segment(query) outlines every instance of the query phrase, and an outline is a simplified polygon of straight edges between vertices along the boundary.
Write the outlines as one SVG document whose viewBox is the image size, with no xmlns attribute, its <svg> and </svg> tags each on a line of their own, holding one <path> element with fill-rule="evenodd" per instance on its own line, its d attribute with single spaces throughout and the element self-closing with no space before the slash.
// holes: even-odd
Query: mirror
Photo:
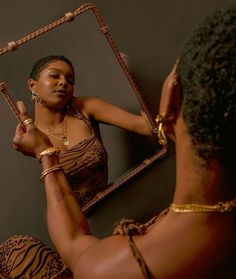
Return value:
<svg viewBox="0 0 236 279">
<path fill-rule="evenodd" d="M 28 76 L 35 61 L 44 56 L 52 54 L 61 54 L 69 58 L 73 63 L 76 73 L 76 80 L 75 95 L 96 96 L 126 110 L 138 114 L 142 109 L 146 114 L 155 134 L 152 139 L 146 137 L 135 135 L 123 130 L 109 126 L 101 125 L 101 132 L 104 144 L 108 153 L 109 183 L 108 189 L 100 193 L 96 197 L 83 207 L 83 211 L 87 212 L 101 200 L 139 174 L 154 162 L 166 155 L 166 146 L 160 147 L 157 142 L 155 122 L 138 88 L 129 71 L 127 63 L 116 46 L 110 34 L 109 28 L 105 23 L 100 11 L 92 4 L 88 3 L 81 6 L 74 11 L 66 13 L 63 17 L 52 23 L 43 27 L 28 35 L 16 41 L 9 42 L 6 46 L 0 49 L 0 80 L 5 82 L 13 100 L 23 100 L 32 116 L 33 114 L 33 105 L 30 101 L 31 97 L 27 87 Z M 15 129 L 16 119 L 7 106 L 5 100 L 1 96 L 0 100 L 3 116 L 12 119 L 10 127 L 5 127 L 3 121 L 1 125 L 1 137 L 8 137 L 7 141 L 11 140 L 11 135 Z M 40 167 L 28 162 L 28 158 L 20 157 L 18 153 L 13 155 L 20 163 L 16 172 L 20 172 L 21 167 L 30 166 L 30 174 L 33 180 L 39 177 Z M 19 174 L 19 179 L 27 180 L 29 173 L 24 174 Z M 13 153 L 10 143 L 4 151 Z"/>
</svg>

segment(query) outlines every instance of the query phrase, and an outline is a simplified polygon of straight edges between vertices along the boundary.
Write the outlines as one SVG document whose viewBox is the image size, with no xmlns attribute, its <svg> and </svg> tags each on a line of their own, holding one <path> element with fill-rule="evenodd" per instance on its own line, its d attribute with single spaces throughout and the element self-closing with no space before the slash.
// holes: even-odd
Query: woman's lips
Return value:
<svg viewBox="0 0 236 279">
<path fill-rule="evenodd" d="M 53 93 L 59 95 L 63 95 L 63 96 L 67 94 L 66 90 L 56 90 L 58 91 L 54 91 Z"/>
</svg>

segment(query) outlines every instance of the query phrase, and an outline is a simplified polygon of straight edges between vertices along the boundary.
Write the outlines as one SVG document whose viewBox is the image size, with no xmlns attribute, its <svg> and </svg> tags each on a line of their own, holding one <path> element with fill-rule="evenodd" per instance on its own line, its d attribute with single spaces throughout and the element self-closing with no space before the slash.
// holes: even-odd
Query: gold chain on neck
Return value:
<svg viewBox="0 0 236 279">
<path fill-rule="evenodd" d="M 42 128 L 38 125 L 37 126 L 39 130 L 40 130 L 49 136 L 51 136 L 59 140 L 62 140 L 64 145 L 67 146 L 69 146 L 70 143 L 68 139 L 67 138 L 67 124 L 66 119 L 64 119 L 63 124 L 63 131 L 59 133 L 57 132 L 55 132 L 49 128 L 44 129 Z"/>
<path fill-rule="evenodd" d="M 214 205 L 194 204 L 174 204 L 172 203 L 169 208 L 171 210 L 178 213 L 183 213 L 202 212 L 217 212 L 221 213 L 232 212 L 233 210 L 236 206 L 236 199 L 233 200 L 224 202 L 218 202 L 218 203 Z"/>
</svg>

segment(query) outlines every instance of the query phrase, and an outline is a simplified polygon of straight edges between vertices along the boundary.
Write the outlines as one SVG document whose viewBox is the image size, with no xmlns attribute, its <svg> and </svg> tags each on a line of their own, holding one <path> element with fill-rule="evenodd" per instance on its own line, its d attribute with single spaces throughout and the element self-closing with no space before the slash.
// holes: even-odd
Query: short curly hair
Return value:
<svg viewBox="0 0 236 279">
<path fill-rule="evenodd" d="M 183 98 L 182 102 L 183 116 L 197 152 L 199 156 L 205 159 L 215 158 L 225 165 L 235 164 L 236 159 L 236 6 L 231 6 L 224 9 L 218 10 L 207 16 L 186 41 L 181 49 L 179 59 L 177 70 L 181 81 Z"/>
<path fill-rule="evenodd" d="M 68 64 L 71 68 L 73 72 L 75 72 L 74 69 L 72 62 L 69 59 L 62 55 L 50 55 L 43 57 L 36 61 L 32 68 L 31 72 L 29 76 L 30 80 L 31 79 L 37 80 L 41 71 L 47 67 L 51 62 L 58 61 L 63 61 Z"/>
</svg>

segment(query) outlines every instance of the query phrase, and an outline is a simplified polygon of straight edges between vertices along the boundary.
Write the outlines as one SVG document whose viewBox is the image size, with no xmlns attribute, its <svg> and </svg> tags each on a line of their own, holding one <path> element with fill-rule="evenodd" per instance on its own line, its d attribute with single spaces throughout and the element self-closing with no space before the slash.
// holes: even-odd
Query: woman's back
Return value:
<svg viewBox="0 0 236 279">
<path fill-rule="evenodd" d="M 236 243 L 235 228 L 236 230 L 235 213 L 175 213 L 170 211 L 163 217 L 161 221 L 154 225 L 146 235 L 146 243 L 143 238 L 141 245 L 139 237 L 136 241 L 149 268 L 153 274 L 157 274 L 157 278 L 166 278 L 185 279 L 195 278 L 199 279 L 224 278 L 236 278 L 236 258 L 235 260 Z M 145 250 L 148 253 L 145 255 Z"/>
</svg>

